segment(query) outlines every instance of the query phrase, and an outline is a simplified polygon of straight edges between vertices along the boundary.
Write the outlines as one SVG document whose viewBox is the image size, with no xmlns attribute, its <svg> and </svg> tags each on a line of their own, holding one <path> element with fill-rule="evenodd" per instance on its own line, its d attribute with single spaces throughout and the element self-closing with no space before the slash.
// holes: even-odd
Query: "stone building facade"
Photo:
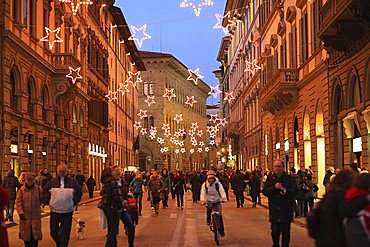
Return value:
<svg viewBox="0 0 370 247">
<path fill-rule="evenodd" d="M 106 164 L 108 145 L 108 103 L 105 96 L 108 92 L 108 88 L 110 81 L 108 61 L 116 58 L 108 55 L 109 39 L 112 39 L 111 24 L 115 22 L 111 14 L 113 1 L 103 4 L 82 5 L 74 12 L 70 3 L 59 1 L 37 1 L 3 0 L 2 4 L 1 27 L 2 38 L 1 49 L 1 82 L 3 87 L 1 128 L 2 132 L 1 146 L 2 154 L 0 158 L 2 176 L 10 168 L 14 169 L 17 175 L 22 171 L 31 171 L 36 173 L 45 166 L 55 174 L 57 164 L 67 163 L 72 170 L 81 169 L 86 176 L 91 175 L 99 181 L 100 173 Z M 49 34 L 45 27 L 53 30 L 60 28 L 59 33 L 50 31 L 47 41 L 64 40 L 60 42 L 42 42 L 42 38 Z M 71 72 L 70 67 L 76 70 Z"/>
<path fill-rule="evenodd" d="M 230 35 L 222 40 L 218 58 L 222 63 L 224 72 L 222 80 L 225 92 L 234 91 L 234 96 L 242 95 L 242 111 L 229 110 L 230 124 L 228 128 L 229 143 L 238 138 L 232 138 L 233 131 L 239 135 L 239 141 L 233 144 L 235 149 L 245 148 L 245 159 L 239 163 L 246 162 L 249 169 L 254 169 L 253 164 L 258 164 L 264 169 L 271 169 L 273 159 L 283 159 L 287 164 L 287 168 L 292 167 L 299 169 L 311 168 L 314 173 L 314 180 L 321 186 L 328 164 L 341 168 L 352 163 L 357 163 L 361 166 L 368 166 L 368 124 L 369 46 L 369 20 L 365 13 L 369 8 L 369 4 L 364 1 L 323 1 L 319 0 L 307 1 L 290 0 L 284 1 L 269 0 L 260 2 L 251 1 L 226 1 L 225 17 L 230 10 L 229 18 L 224 18 L 224 27 L 228 27 Z M 257 66 L 254 74 L 244 72 L 245 67 L 238 70 L 238 61 L 255 62 Z M 238 122 L 242 115 L 247 116 L 243 121 L 244 127 L 244 136 L 240 142 L 240 136 L 232 121 Z M 350 17 L 347 12 L 351 9 L 356 9 L 356 17 Z M 255 156 L 256 162 L 252 162 L 252 167 L 248 161 Z M 365 16 L 365 21 L 358 20 L 357 16 Z M 230 20 L 234 21 L 236 25 L 228 26 Z M 234 103 L 237 107 L 239 101 L 237 96 Z M 257 146 L 246 147 L 252 143 L 257 143 Z M 351 30 L 355 30 L 358 35 L 353 36 Z M 238 88 L 233 85 L 242 85 L 239 93 Z"/>
<path fill-rule="evenodd" d="M 210 91 L 209 86 L 199 79 L 197 85 L 187 79 L 189 76 L 188 68 L 172 55 L 163 53 L 141 51 L 140 55 L 147 70 L 142 73 L 143 82 L 139 90 L 139 109 L 145 110 L 147 116 L 141 120 L 142 127 L 147 129 L 148 134 L 142 135 L 140 142 L 141 146 L 139 163 L 142 170 L 147 170 L 151 168 L 160 169 L 167 166 L 169 170 L 187 170 L 200 169 L 206 166 L 207 160 L 207 154 L 204 150 L 206 143 L 206 128 L 208 120 L 206 113 L 206 100 Z M 201 140 L 205 146 L 193 146 L 190 141 L 190 132 L 193 123 L 198 123 L 198 130 L 202 130 L 203 136 L 196 136 L 198 145 Z M 163 97 L 166 88 L 173 89 L 176 96 L 169 101 L 168 98 Z M 170 141 L 179 130 L 186 130 L 175 139 L 184 143 L 184 146 L 177 145 Z M 150 139 L 149 132 L 151 126 L 155 127 L 157 131 L 156 139 Z M 170 128 L 171 136 L 165 137 L 165 132 L 162 128 L 164 124 L 169 124 Z M 187 98 L 193 96 L 197 102 L 192 107 L 186 104 Z M 155 103 L 149 107 L 145 100 L 149 97 L 154 96 Z M 178 122 L 175 120 L 176 114 L 182 114 L 183 121 Z M 157 137 L 164 138 L 165 143 L 161 145 L 157 142 Z M 166 146 L 170 151 L 162 153 L 159 151 Z M 198 148 L 202 148 L 202 152 L 198 152 Z M 190 149 L 194 149 L 194 153 L 190 153 Z M 184 153 L 178 151 L 184 148 Z"/>
</svg>

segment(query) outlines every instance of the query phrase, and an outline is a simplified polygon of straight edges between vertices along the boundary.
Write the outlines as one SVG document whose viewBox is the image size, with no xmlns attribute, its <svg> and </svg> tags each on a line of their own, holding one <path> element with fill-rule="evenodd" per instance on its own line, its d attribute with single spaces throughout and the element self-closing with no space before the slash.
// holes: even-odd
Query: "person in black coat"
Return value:
<svg viewBox="0 0 370 247">
<path fill-rule="evenodd" d="M 260 195 L 261 190 L 259 177 L 258 176 L 256 172 L 257 171 L 253 171 L 251 175 L 248 183 L 250 187 L 250 195 L 252 199 L 252 203 L 253 203 L 252 207 L 256 207 L 257 201 L 257 199 Z"/>
<path fill-rule="evenodd" d="M 178 208 L 184 209 L 184 196 L 186 188 L 185 179 L 181 171 L 174 177 L 174 192 L 176 196 L 177 200 L 177 204 Z"/>
<path fill-rule="evenodd" d="M 231 182 L 231 187 L 234 192 L 235 196 L 236 196 L 237 208 L 242 207 L 243 209 L 244 203 L 244 196 L 243 192 L 245 188 L 244 177 L 244 175 L 240 173 L 240 170 L 236 170 L 236 174 L 232 177 Z"/>
<path fill-rule="evenodd" d="M 263 189 L 263 194 L 268 197 L 269 213 L 269 219 L 271 223 L 272 238 L 274 247 L 281 246 L 279 245 L 280 239 L 280 235 L 282 235 L 282 247 L 288 247 L 290 240 L 290 229 L 292 220 L 293 210 L 293 201 L 297 193 L 297 186 L 295 182 L 290 175 L 285 172 L 285 166 L 283 160 L 276 160 L 273 165 L 274 173 L 268 177 Z"/>
<path fill-rule="evenodd" d="M 349 169 L 344 169 L 336 175 L 330 183 L 326 194 L 323 199 L 315 209 L 311 211 L 307 219 L 309 233 L 311 237 L 315 238 L 317 247 L 347 247 L 343 224 L 344 218 L 353 216 L 370 203 L 370 198 L 367 196 L 363 196 L 349 202 L 345 202 L 345 193 L 352 184 L 356 177 L 356 173 Z"/>
<path fill-rule="evenodd" d="M 229 200 L 229 196 L 228 193 L 230 185 L 230 178 L 228 174 L 226 173 L 228 172 L 222 172 L 222 173 L 219 180 L 222 185 L 224 189 L 226 194 L 227 200 Z"/>
<path fill-rule="evenodd" d="M 86 182 L 87 187 L 89 192 L 89 198 L 93 198 L 93 194 L 95 186 L 96 186 L 96 182 L 92 175 L 91 175 L 87 181 Z"/>
<path fill-rule="evenodd" d="M 191 177 L 191 183 L 193 199 L 193 203 L 197 203 L 199 196 L 200 189 L 201 183 L 201 179 L 199 175 L 195 172 Z"/>
</svg>

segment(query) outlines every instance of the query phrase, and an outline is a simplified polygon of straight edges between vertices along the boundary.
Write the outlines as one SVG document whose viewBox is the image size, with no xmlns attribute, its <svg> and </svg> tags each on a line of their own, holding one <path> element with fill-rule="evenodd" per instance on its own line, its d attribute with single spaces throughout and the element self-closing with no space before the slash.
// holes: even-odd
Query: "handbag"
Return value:
<svg viewBox="0 0 370 247">
<path fill-rule="evenodd" d="M 105 229 L 107 228 L 107 219 L 105 214 L 103 210 L 101 209 L 99 209 L 99 222 L 100 228 L 104 230 Z"/>
</svg>

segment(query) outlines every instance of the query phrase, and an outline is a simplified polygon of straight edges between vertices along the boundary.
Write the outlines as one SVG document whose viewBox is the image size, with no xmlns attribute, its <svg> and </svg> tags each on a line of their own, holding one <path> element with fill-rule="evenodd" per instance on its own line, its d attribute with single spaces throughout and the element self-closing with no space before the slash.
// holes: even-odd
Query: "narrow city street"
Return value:
<svg viewBox="0 0 370 247">
<path fill-rule="evenodd" d="M 139 225 L 136 228 L 136 233 L 135 246 L 144 246 L 159 247 L 171 246 L 216 246 L 212 234 L 205 223 L 205 208 L 198 204 L 193 204 L 191 200 L 191 195 L 189 192 L 186 197 L 184 210 L 178 210 L 175 204 L 176 200 L 169 199 L 169 209 L 160 209 L 160 214 L 157 216 L 151 211 L 145 195 L 143 202 L 143 215 L 140 219 Z M 253 246 L 264 247 L 272 246 L 268 216 L 268 210 L 262 207 L 252 208 L 250 201 L 246 201 L 245 208 L 236 208 L 233 195 L 231 201 L 223 205 L 223 210 L 226 236 L 222 239 L 221 246 Z M 74 222 L 71 234 L 70 246 L 104 246 L 105 242 L 106 230 L 100 229 L 99 224 L 97 201 L 79 207 L 80 214 L 74 215 L 75 218 L 80 218 L 86 221 L 86 225 L 85 240 L 76 240 L 75 225 Z M 293 223 L 291 233 L 291 247 L 298 247 L 303 246 L 307 247 L 314 246 L 313 240 L 308 237 L 306 229 Z M 42 219 L 43 239 L 39 244 L 40 247 L 55 246 L 51 238 L 49 232 L 49 216 Z M 20 247 L 24 245 L 18 238 L 18 227 L 16 226 L 8 229 L 10 240 L 10 246 L 15 247 Z M 127 240 L 122 225 L 120 226 L 120 234 L 118 238 L 119 246 L 127 246 Z"/>
</svg>

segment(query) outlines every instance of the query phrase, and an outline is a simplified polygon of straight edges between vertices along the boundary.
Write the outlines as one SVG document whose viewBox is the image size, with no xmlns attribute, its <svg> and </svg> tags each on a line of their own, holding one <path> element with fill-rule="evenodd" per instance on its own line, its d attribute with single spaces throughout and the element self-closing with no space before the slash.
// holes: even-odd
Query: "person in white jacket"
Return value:
<svg viewBox="0 0 370 247">
<path fill-rule="evenodd" d="M 211 217 L 211 213 L 214 207 L 216 207 L 217 211 L 220 213 L 219 232 L 222 237 L 225 235 L 221 209 L 221 202 L 227 202 L 227 199 L 226 194 L 222 185 L 216 176 L 216 173 L 212 170 L 211 170 L 207 172 L 207 179 L 203 184 L 201 190 L 201 197 L 200 195 L 201 204 L 207 204 L 207 224 L 210 225 Z"/>
</svg>

